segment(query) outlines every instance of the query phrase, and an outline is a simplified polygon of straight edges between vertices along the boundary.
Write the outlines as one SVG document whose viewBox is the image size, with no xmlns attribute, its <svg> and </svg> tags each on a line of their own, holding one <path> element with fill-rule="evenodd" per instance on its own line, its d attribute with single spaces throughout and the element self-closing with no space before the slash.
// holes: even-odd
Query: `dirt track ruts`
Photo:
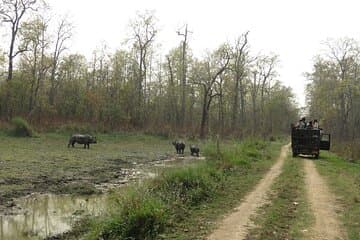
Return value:
<svg viewBox="0 0 360 240">
<path fill-rule="evenodd" d="M 240 206 L 234 209 L 234 212 L 229 215 L 225 217 L 219 226 L 207 239 L 210 240 L 234 240 L 245 239 L 249 229 L 252 225 L 250 218 L 255 214 L 257 209 L 267 202 L 266 198 L 271 186 L 277 176 L 278 177 L 280 175 L 290 144 L 289 144 L 282 147 L 280 155 L 275 164 L 271 168 L 266 175 L 262 178 L 253 191 L 246 195 Z"/>
<path fill-rule="evenodd" d="M 308 200 L 310 203 L 312 211 L 315 217 L 315 223 L 310 230 L 309 234 L 306 239 L 321 240 L 327 240 L 346 239 L 345 235 L 337 219 L 335 197 L 329 190 L 326 183 L 317 171 L 313 160 L 305 160 L 305 167 L 306 177 L 305 181 L 307 192 Z"/>
</svg>

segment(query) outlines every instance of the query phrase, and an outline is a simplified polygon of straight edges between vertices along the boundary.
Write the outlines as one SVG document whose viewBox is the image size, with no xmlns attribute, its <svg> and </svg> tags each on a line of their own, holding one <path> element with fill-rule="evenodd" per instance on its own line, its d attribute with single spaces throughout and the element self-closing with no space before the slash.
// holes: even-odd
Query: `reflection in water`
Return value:
<svg viewBox="0 0 360 240">
<path fill-rule="evenodd" d="M 18 199 L 16 205 L 20 208 L 22 212 L 11 215 L 0 215 L 0 240 L 32 240 L 51 236 L 65 232 L 71 229 L 72 223 L 81 217 L 88 214 L 94 216 L 96 216 L 106 211 L 108 203 L 108 194 L 89 196 L 59 195 L 49 194 L 34 194 L 27 197 Z M 205 159 L 202 157 L 198 158 L 192 157 L 177 157 L 169 160 L 156 161 L 148 165 L 141 171 L 133 169 L 131 173 L 126 172 L 128 178 L 134 178 L 138 180 L 155 177 L 166 167 L 187 165 Z M 116 188 L 129 181 L 123 179 L 119 182 L 112 185 Z"/>
<path fill-rule="evenodd" d="M 17 205 L 25 211 L 19 214 L 0 216 L 0 240 L 23 240 L 36 239 L 35 236 L 40 237 L 45 237 L 55 235 L 70 230 L 71 224 L 81 216 L 88 214 L 93 215 L 98 215 L 106 210 L 107 200 L 107 195 L 84 196 L 56 195 L 47 194 L 43 195 L 32 195 L 28 197 L 20 199 Z"/>
</svg>

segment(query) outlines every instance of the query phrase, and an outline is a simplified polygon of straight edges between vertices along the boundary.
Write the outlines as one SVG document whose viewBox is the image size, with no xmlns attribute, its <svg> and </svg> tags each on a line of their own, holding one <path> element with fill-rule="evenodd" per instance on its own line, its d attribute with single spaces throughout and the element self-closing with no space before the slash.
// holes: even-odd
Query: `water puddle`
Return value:
<svg viewBox="0 0 360 240">
<path fill-rule="evenodd" d="M 105 193 L 100 195 L 83 196 L 71 195 L 39 194 L 32 194 L 26 197 L 20 198 L 15 200 L 15 207 L 9 210 L 10 215 L 0 215 L 0 240 L 28 240 L 41 239 L 63 233 L 69 231 L 74 222 L 87 215 L 97 216 L 107 211 L 109 194 L 105 194 L 109 189 L 118 189 L 125 184 L 132 181 L 142 181 L 143 179 L 156 177 L 166 167 L 188 165 L 205 158 L 185 157 L 177 157 L 171 159 L 155 161 L 145 164 L 131 163 L 132 167 L 128 166 L 118 173 L 119 176 L 127 176 L 123 178 L 116 179 L 110 183 L 98 184 L 96 187 Z"/>
<path fill-rule="evenodd" d="M 16 200 L 16 212 L 10 215 L 0 215 L 0 240 L 27 240 L 40 239 L 62 233 L 70 230 L 73 223 L 81 217 L 88 215 L 96 216 L 106 211 L 107 201 L 107 194 L 88 196 L 54 195 L 52 194 L 32 194 L 32 195 Z"/>
</svg>

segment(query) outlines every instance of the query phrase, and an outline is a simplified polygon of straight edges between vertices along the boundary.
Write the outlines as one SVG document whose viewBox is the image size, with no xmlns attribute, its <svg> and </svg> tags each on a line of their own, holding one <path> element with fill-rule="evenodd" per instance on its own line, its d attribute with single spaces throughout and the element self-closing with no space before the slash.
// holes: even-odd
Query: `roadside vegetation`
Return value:
<svg viewBox="0 0 360 240">
<path fill-rule="evenodd" d="M 313 220 L 306 198 L 304 179 L 303 159 L 288 157 L 284 164 L 283 171 L 279 177 L 276 180 L 272 188 L 272 191 L 269 197 L 269 202 L 262 207 L 254 219 L 255 227 L 250 230 L 246 239 L 253 240 L 292 239 L 306 239 L 306 233 Z"/>
<path fill-rule="evenodd" d="M 201 239 L 213 229 L 215 221 L 222 215 L 230 211 L 238 204 L 240 200 L 258 181 L 274 162 L 274 158 L 278 155 L 281 144 L 277 141 L 272 143 L 254 140 L 239 142 L 230 142 L 221 146 L 219 153 L 215 143 L 207 143 L 204 150 L 207 157 L 207 161 L 193 165 L 166 170 L 156 178 L 148 181 L 144 184 L 130 187 L 127 192 L 113 195 L 113 207 L 111 212 L 101 218 L 87 220 L 74 229 L 73 233 L 64 235 L 64 239 L 76 239 L 81 236 L 87 239 L 175 239 Z"/>
<path fill-rule="evenodd" d="M 342 208 L 340 212 L 341 219 L 347 232 L 348 238 L 350 240 L 355 240 L 360 239 L 360 165 L 359 161 L 351 162 L 346 160 L 331 153 L 323 153 L 319 161 L 315 161 L 317 169 L 321 175 L 325 176 L 330 188 L 338 197 L 336 200 Z"/>
</svg>

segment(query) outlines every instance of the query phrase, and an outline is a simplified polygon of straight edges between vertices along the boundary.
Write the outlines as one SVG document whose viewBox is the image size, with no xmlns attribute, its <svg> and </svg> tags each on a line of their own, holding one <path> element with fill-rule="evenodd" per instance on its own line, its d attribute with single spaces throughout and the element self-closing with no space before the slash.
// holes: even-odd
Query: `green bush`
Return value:
<svg viewBox="0 0 360 240">
<path fill-rule="evenodd" d="M 11 122 L 14 127 L 12 131 L 11 132 L 12 135 L 20 137 L 33 137 L 37 135 L 36 133 L 30 125 L 26 120 L 20 117 L 14 117 Z"/>
<path fill-rule="evenodd" d="M 160 200 L 138 189 L 139 190 L 133 190 L 129 192 L 124 196 L 120 196 L 117 202 L 118 205 L 113 209 L 115 209 L 109 218 L 108 218 L 103 222 L 101 228 L 97 227 L 99 232 L 91 235 L 90 239 L 145 239 L 156 239 L 156 236 L 164 230 L 167 219 L 167 215 L 166 208 Z"/>
<path fill-rule="evenodd" d="M 172 169 L 166 172 L 160 177 L 156 180 L 154 190 L 160 193 L 162 197 L 165 201 L 170 203 L 174 201 L 194 206 L 206 201 L 212 197 L 215 193 L 218 188 L 223 184 L 223 177 L 222 172 L 218 170 L 213 167 L 203 164 L 199 164 L 199 165 L 181 168 L 179 169 Z"/>
</svg>

